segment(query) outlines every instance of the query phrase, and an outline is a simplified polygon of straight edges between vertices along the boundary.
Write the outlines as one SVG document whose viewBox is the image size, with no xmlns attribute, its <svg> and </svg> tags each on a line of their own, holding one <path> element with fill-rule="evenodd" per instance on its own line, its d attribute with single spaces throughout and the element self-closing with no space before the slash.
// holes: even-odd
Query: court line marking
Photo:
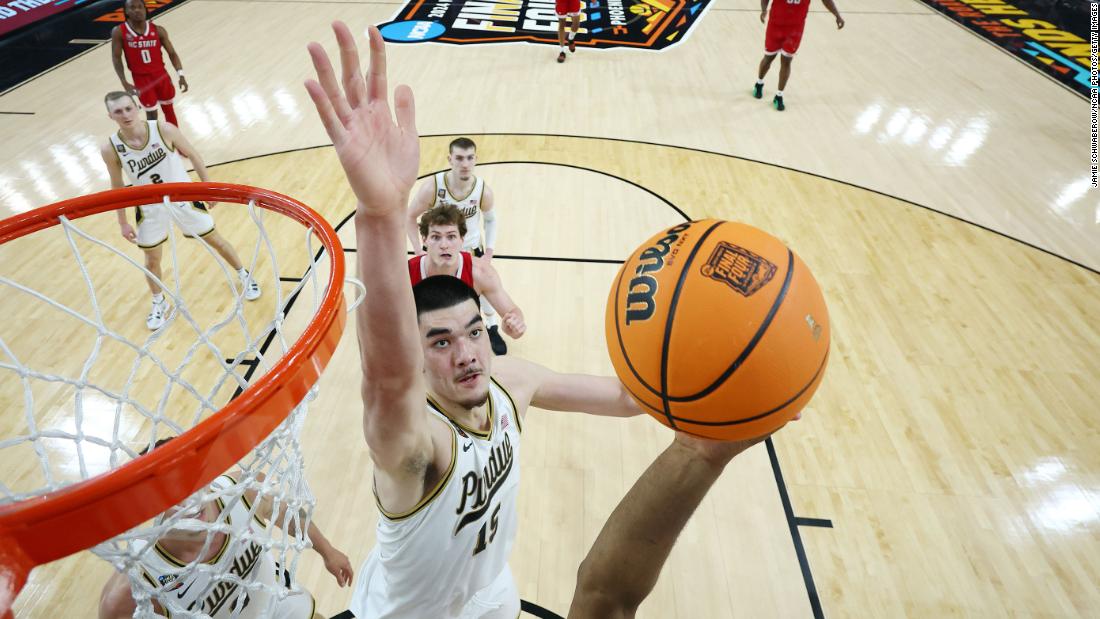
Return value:
<svg viewBox="0 0 1100 619">
<path fill-rule="evenodd" d="M 895 200 L 909 206 L 920 208 L 978 228 L 1076 266 L 1093 274 L 1100 275 L 1100 267 L 1094 268 L 1070 258 L 976 222 L 886 192 L 828 176 L 791 167 L 738 155 L 698 148 L 623 138 L 560 134 L 501 132 L 475 132 L 471 133 L 453 132 L 451 133 L 421 135 L 420 139 L 458 136 L 535 137 L 556 137 L 582 140 L 607 141 L 662 147 L 724 157 L 753 163 L 819 178 Z M 332 147 L 332 142 L 310 146 L 300 147 L 240 158 L 214 164 L 207 164 L 207 168 L 241 162 L 268 156 Z M 477 165 L 490 165 L 495 162 L 479 163 Z"/>
</svg>

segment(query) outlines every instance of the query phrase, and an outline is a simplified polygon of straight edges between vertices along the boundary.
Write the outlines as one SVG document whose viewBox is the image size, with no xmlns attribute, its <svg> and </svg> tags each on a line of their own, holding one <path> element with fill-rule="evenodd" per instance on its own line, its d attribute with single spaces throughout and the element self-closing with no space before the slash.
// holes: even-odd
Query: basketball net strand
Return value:
<svg viewBox="0 0 1100 619">
<path fill-rule="evenodd" d="M 238 394 L 248 386 L 250 376 L 268 371 L 291 346 L 284 329 L 287 310 L 311 281 L 314 314 L 326 291 L 318 269 L 322 251 L 314 251 L 314 229 L 303 228 L 309 266 L 288 296 L 283 293 L 277 256 L 264 221 L 264 209 L 249 201 L 248 214 L 259 232 L 246 270 L 252 275 L 263 254 L 273 271 L 274 316 L 258 328 L 244 316 L 243 285 L 204 237 L 194 237 L 220 268 L 233 300 L 232 308 L 205 328 L 196 320 L 182 290 L 177 242 L 178 216 L 167 195 L 163 200 L 176 226 L 170 226 L 168 245 L 174 277 L 171 287 L 124 252 L 80 229 L 63 215 L 59 222 L 81 275 L 92 310 L 87 315 L 31 287 L 0 275 L 0 284 L 68 316 L 96 332 L 94 341 L 77 377 L 31 369 L 0 333 L 0 374 L 11 373 L 20 377 L 26 432 L 0 441 L 0 452 L 30 444 L 43 480 L 39 487 L 23 491 L 0 478 L 0 506 L 50 493 L 128 462 L 160 438 L 182 434 L 216 412 L 226 403 L 214 401 L 230 381 Z M 316 386 L 286 419 L 237 465 L 238 477 L 221 477 L 156 518 L 90 549 L 128 576 L 136 606 L 134 617 L 209 617 L 217 604 L 220 617 L 264 617 L 289 595 L 304 595 L 292 584 L 301 553 L 310 546 L 307 534 L 315 500 L 304 477 L 299 435 L 310 401 L 316 396 Z M 139 343 L 107 327 L 100 306 L 100 299 L 77 239 L 83 239 L 121 259 L 153 281 L 173 305 L 165 325 Z M 74 432 L 44 424 L 36 417 L 34 389 L 35 383 L 63 383 L 75 389 L 71 410 Z M 97 384 L 89 378 L 107 343 L 119 344 L 135 355 L 121 390 Z M 204 534 L 201 551 L 189 562 L 174 560 L 156 542 L 168 536 Z M 216 360 L 221 373 L 205 391 L 187 381 L 182 373 L 204 351 Z M 87 396 L 95 394 L 114 403 L 110 436 L 86 419 Z M 131 394 L 140 371 L 151 366 L 163 376 L 163 386 L 153 404 Z M 213 338 L 236 323 L 244 340 L 244 350 L 228 360 Z M 194 338 L 178 363 L 168 364 L 152 348 L 167 336 L 178 346 L 187 336 Z M 58 476 L 51 452 L 77 461 L 79 473 L 75 480 Z M 171 395 L 182 391 L 194 402 L 191 413 L 168 415 Z M 124 435 L 124 416 L 134 413 L 141 417 L 141 437 Z M 106 467 L 89 462 L 88 449 L 109 450 Z M 195 517 L 211 502 L 221 509 L 211 523 Z M 149 574 L 142 564 L 154 561 L 170 568 L 157 575 Z M 72 443 L 70 449 L 58 449 L 56 440 Z M 182 334 L 172 326 L 178 322 L 187 326 Z M 215 555 L 229 560 L 203 561 Z"/>
</svg>

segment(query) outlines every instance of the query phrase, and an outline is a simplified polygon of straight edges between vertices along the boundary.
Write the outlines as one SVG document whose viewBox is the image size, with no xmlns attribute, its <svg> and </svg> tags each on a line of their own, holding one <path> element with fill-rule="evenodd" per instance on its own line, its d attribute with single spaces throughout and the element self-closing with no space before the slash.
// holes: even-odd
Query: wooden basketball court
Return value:
<svg viewBox="0 0 1100 619">
<path fill-rule="evenodd" d="M 1087 102 L 913 0 L 848 0 L 838 4 L 849 25 L 841 32 L 815 2 L 787 92 L 788 109 L 780 114 L 768 105 L 778 69 L 770 73 L 763 103 L 749 96 L 764 41 L 758 2 L 718 0 L 685 42 L 662 53 L 581 50 L 559 66 L 555 47 L 407 45 L 390 47 L 390 79 L 416 91 L 424 177 L 445 168 L 447 142 L 461 134 L 478 142 L 478 170 L 496 194 L 501 229 L 494 263 L 527 318 L 528 332 L 509 352 L 567 371 L 611 374 L 603 337 L 603 305 L 619 260 L 660 227 L 699 217 L 733 218 L 768 230 L 791 245 L 814 271 L 829 304 L 834 345 L 825 380 L 802 420 L 733 462 L 684 532 L 640 617 L 1088 617 L 1100 607 L 1100 288 L 1100 202 L 1088 183 Z M 176 104 L 183 130 L 205 158 L 214 180 L 263 186 L 301 199 L 337 226 L 346 247 L 354 247 L 353 198 L 301 82 L 311 73 L 305 44 L 314 39 L 332 49 L 328 23 L 342 18 L 357 32 L 391 18 L 396 5 L 374 1 L 192 0 L 156 20 L 170 31 L 192 87 Z M 563 616 L 568 608 L 578 564 L 619 499 L 672 436 L 651 419 L 609 420 L 532 410 L 524 427 L 520 530 L 511 563 L 524 601 Z M 34 115 L 0 115 L 0 216 L 6 217 L 44 204 L 109 187 L 97 144 L 115 129 L 102 106 L 103 93 L 118 88 L 105 45 L 0 97 L 0 109 Z M 358 403 L 359 363 L 353 322 L 348 325 L 303 432 L 307 474 L 317 497 L 316 522 L 357 568 L 373 544 L 376 515 Z M 111 566 L 84 552 L 36 571 L 14 607 L 17 617 L 91 617 Z M 62 234 L 44 233 L 0 249 L 0 276 L 40 286 L 64 303 L 83 304 L 86 296 Z M 64 318 L 41 314 L 7 322 L 0 336 L 29 365 L 78 370 L 88 347 Z M 149 293 L 137 272 L 104 268 L 92 273 L 108 293 L 101 301 L 105 322 L 141 338 Z M 220 311 L 229 294 L 200 292 L 222 272 L 199 248 L 182 246 L 181 286 L 197 293 L 195 312 Z M 315 555 L 307 555 L 298 574 L 328 617 L 346 610 L 350 591 L 337 588 Z M 307 264 L 298 238 L 276 226 L 273 235 L 283 274 L 299 276 Z M 239 206 L 214 210 L 221 232 L 242 248 L 256 241 Z M 140 261 L 140 252 L 122 241 L 113 215 L 100 215 L 81 225 Z M 71 407 L 64 388 L 41 386 L 36 401 L 56 403 L 49 422 L 64 427 Z M 6 410 L 22 412 L 22 388 L 10 373 L 0 373 L 0 400 Z M 0 449 L 0 467 L 33 485 L 23 454 Z M 0 294 L 0 316 L 22 316 L 19 296 Z M 270 275 L 252 316 L 270 310 L 276 282 Z M 125 379 L 130 365 L 99 369 L 104 383 Z M 22 415 L 8 414 L 0 439 L 15 433 Z"/>
</svg>

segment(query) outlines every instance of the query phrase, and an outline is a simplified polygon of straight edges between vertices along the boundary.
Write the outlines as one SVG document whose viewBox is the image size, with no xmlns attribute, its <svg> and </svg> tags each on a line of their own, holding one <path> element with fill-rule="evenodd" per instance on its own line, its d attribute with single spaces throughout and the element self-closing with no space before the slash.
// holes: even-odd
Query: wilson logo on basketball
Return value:
<svg viewBox="0 0 1100 619">
<path fill-rule="evenodd" d="M 557 45 L 557 20 L 554 0 L 409 0 L 395 15 L 392 21 L 380 26 L 381 33 L 387 41 L 397 43 L 435 42 L 457 45 L 505 43 L 521 43 Z M 581 29 L 577 38 L 578 47 L 600 49 L 627 48 L 661 51 L 685 39 L 704 13 L 712 0 L 589 0 L 582 3 Z"/>
<path fill-rule="evenodd" d="M 657 279 L 651 274 L 660 271 L 665 265 L 665 258 L 669 253 L 673 245 L 680 237 L 680 233 L 691 227 L 690 222 L 676 226 L 666 231 L 665 235 L 639 254 L 635 275 L 629 282 L 626 304 L 626 324 L 630 325 L 632 321 L 644 321 L 652 317 L 655 309 L 654 298 L 658 289 Z"/>
<path fill-rule="evenodd" d="M 747 249 L 722 241 L 715 247 L 708 260 L 701 268 L 701 273 L 706 277 L 724 283 L 746 297 L 750 296 L 759 290 L 771 280 L 777 269 L 776 265 Z"/>
</svg>

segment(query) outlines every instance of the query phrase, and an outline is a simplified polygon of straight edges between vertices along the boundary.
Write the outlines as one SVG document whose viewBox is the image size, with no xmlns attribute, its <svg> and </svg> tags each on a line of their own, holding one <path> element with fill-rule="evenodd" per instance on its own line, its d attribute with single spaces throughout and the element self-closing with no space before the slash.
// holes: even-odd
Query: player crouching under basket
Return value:
<svg viewBox="0 0 1100 619">
<path fill-rule="evenodd" d="M 237 471 L 217 477 L 205 491 L 204 501 L 189 514 L 179 514 L 187 507 L 174 507 L 158 518 L 157 523 L 168 519 L 171 529 L 163 525 L 152 546 L 144 539 L 131 539 L 129 556 L 136 559 L 128 575 L 120 572 L 113 575 L 104 586 L 99 605 L 99 619 L 118 619 L 149 615 L 150 604 L 157 616 L 195 613 L 216 618 L 237 618 L 304 619 L 319 618 L 312 595 L 291 581 L 290 575 L 276 561 L 281 542 L 267 543 L 271 538 L 267 521 L 283 529 L 288 536 L 301 538 L 295 524 L 306 520 L 305 514 L 298 514 L 298 518 L 286 518 L 287 504 L 282 502 L 273 519 L 273 496 L 262 496 L 253 488 L 262 484 L 263 474 L 253 473 L 254 483 L 245 484 L 247 472 Z M 325 567 L 342 587 L 350 584 L 353 574 L 348 556 L 333 547 L 314 523 L 310 521 L 306 533 L 313 548 L 322 557 Z M 157 448 L 172 439 L 162 439 L 155 444 Z"/>
</svg>

